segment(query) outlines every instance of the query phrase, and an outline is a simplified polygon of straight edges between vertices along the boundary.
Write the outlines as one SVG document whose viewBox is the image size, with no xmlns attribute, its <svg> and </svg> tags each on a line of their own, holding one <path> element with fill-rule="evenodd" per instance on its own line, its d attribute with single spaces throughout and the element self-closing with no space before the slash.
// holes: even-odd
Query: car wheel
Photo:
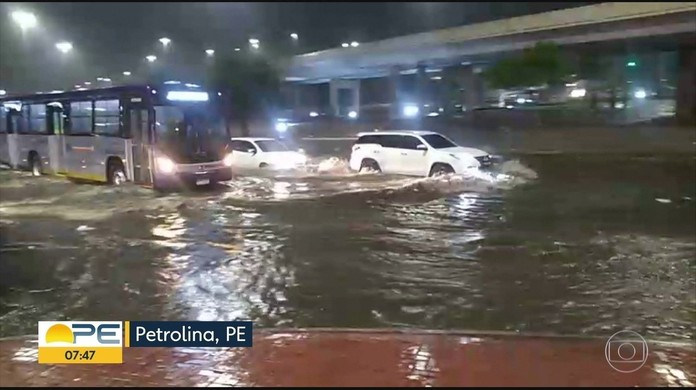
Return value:
<svg viewBox="0 0 696 390">
<path fill-rule="evenodd" d="M 119 163 L 112 163 L 109 168 L 108 182 L 113 185 L 118 186 L 123 185 L 127 180 L 123 166 Z"/>
<path fill-rule="evenodd" d="M 379 165 L 375 160 L 369 159 L 364 159 L 361 163 L 361 165 L 359 171 L 360 173 L 371 172 L 377 172 L 377 173 L 381 172 L 381 169 Z"/>
<path fill-rule="evenodd" d="M 32 176 L 40 176 L 43 174 L 41 160 L 40 156 L 36 153 L 32 153 L 30 157 L 30 169 Z"/>
<path fill-rule="evenodd" d="M 435 177 L 453 173 L 454 171 L 451 166 L 450 166 L 446 164 L 434 164 L 431 169 L 429 175 L 429 177 Z"/>
</svg>

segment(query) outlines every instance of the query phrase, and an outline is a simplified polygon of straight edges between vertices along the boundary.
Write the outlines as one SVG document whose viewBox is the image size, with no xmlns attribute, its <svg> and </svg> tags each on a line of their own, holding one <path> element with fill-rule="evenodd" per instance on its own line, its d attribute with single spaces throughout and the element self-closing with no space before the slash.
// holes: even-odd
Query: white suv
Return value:
<svg viewBox="0 0 696 390">
<path fill-rule="evenodd" d="M 370 170 L 392 174 L 398 174 L 420 176 L 431 176 L 447 173 L 461 173 L 468 169 L 491 165 L 491 159 L 488 153 L 479 149 L 462 147 L 457 145 L 449 139 L 438 133 L 426 131 L 379 131 L 359 133 L 357 142 L 353 145 L 350 161 L 350 169 L 357 171 Z"/>
<path fill-rule="evenodd" d="M 229 145 L 231 151 L 230 164 L 231 168 L 250 169 L 258 168 L 278 170 L 301 168 L 306 164 L 306 156 L 302 153 L 292 150 L 284 143 L 272 138 L 258 138 L 246 137 L 244 138 L 231 138 Z"/>
</svg>

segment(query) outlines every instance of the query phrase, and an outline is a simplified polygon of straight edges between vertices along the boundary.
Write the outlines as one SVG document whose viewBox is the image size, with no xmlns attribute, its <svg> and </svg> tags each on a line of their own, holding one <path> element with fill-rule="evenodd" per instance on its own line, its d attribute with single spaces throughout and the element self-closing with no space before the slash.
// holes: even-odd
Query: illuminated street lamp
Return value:
<svg viewBox="0 0 696 390">
<path fill-rule="evenodd" d="M 73 45 L 69 42 L 60 42 L 55 45 L 58 50 L 64 54 L 69 52 L 73 49 Z"/>
<path fill-rule="evenodd" d="M 36 16 L 32 12 L 19 11 L 15 11 L 11 13 L 12 19 L 19 25 L 22 30 L 24 30 L 35 27 L 38 24 Z"/>
<path fill-rule="evenodd" d="M 129 71 L 124 71 L 122 74 L 125 76 L 130 76 L 131 74 L 131 72 Z"/>
<path fill-rule="evenodd" d="M 151 63 L 155 61 L 156 61 L 157 57 L 154 55 L 149 55 L 145 57 L 147 61 Z"/>
<path fill-rule="evenodd" d="M 166 47 L 171 43 L 171 39 L 170 39 L 166 37 L 163 37 L 159 39 L 159 42 L 162 43 L 163 46 Z"/>
<path fill-rule="evenodd" d="M 293 40 L 298 40 L 299 38 L 298 34 L 296 33 L 291 33 L 290 36 Z"/>
<path fill-rule="evenodd" d="M 253 49 L 259 49 L 260 43 L 259 39 L 251 38 L 247 41 L 249 41 L 249 43 Z"/>
<path fill-rule="evenodd" d="M 205 50 L 205 51 L 208 57 L 209 56 L 213 56 L 215 54 L 215 50 L 213 49 L 209 49 Z"/>
</svg>

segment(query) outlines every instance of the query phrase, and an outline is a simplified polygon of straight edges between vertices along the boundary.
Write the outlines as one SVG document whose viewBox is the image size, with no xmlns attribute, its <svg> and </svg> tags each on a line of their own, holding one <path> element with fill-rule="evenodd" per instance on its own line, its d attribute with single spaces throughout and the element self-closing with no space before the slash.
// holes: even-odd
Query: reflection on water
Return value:
<svg viewBox="0 0 696 390">
<path fill-rule="evenodd" d="M 408 327 L 539 331 L 567 333 L 608 334 L 629 327 L 651 338 L 693 338 L 696 282 L 693 273 L 695 251 L 694 159 L 617 160 L 606 157 L 543 156 L 507 162 L 494 171 L 430 179 L 341 172 L 339 160 L 332 162 L 335 172 L 242 177 L 213 189 L 162 196 L 134 186 L 119 188 L 79 185 L 48 178 L 36 179 L 17 173 L 0 172 L 0 275 L 0 335 L 32 333 L 38 319 L 75 319 L 132 320 L 175 319 L 221 320 L 252 319 L 262 326 Z M 419 365 L 429 357 L 427 345 L 416 351 L 408 374 L 425 386 L 428 381 Z M 673 200 L 669 203 L 655 202 L 655 198 Z"/>
</svg>

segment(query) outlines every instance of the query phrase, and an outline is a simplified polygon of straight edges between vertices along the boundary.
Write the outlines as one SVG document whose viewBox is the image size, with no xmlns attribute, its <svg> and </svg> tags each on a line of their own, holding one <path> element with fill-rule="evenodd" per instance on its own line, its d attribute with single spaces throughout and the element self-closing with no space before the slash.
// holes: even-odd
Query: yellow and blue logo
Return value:
<svg viewBox="0 0 696 390">
<path fill-rule="evenodd" d="M 40 321 L 38 325 L 39 363 L 54 364 L 61 363 L 86 364 L 123 363 L 123 323 L 119 321 L 74 321 L 68 322 Z"/>
</svg>

